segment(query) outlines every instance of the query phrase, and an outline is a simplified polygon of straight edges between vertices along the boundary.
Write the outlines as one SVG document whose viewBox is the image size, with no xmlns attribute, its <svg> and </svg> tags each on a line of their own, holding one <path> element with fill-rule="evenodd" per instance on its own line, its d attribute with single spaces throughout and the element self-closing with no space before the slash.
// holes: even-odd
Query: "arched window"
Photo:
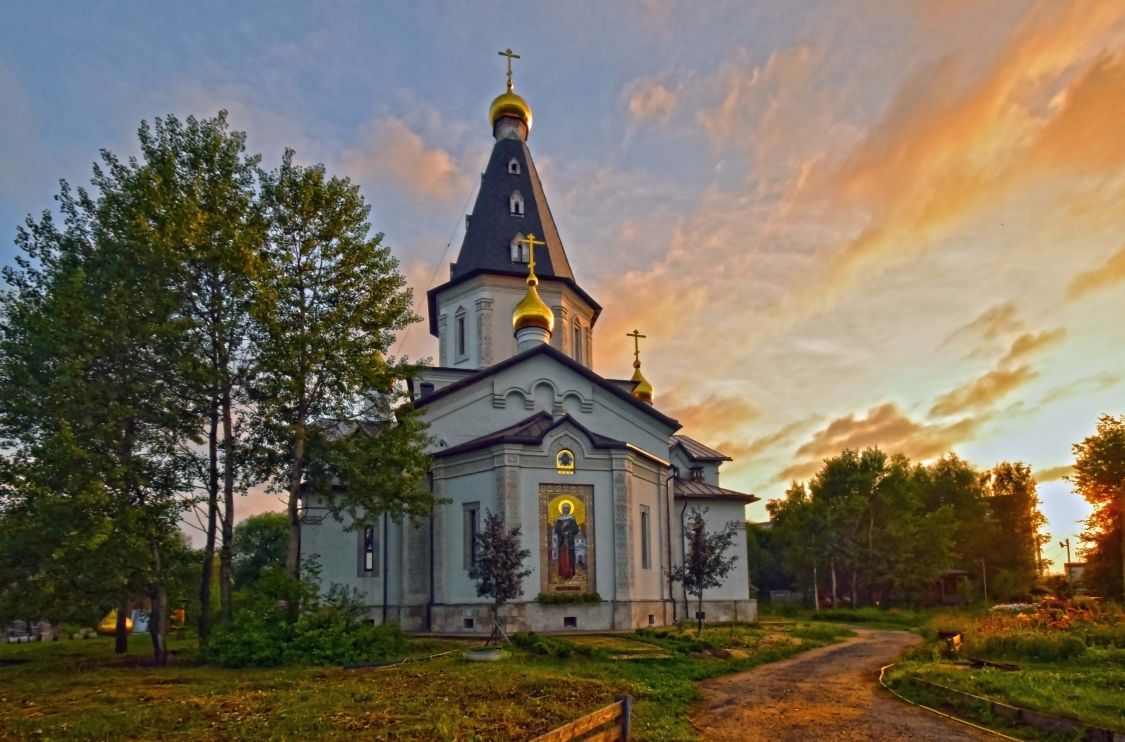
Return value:
<svg viewBox="0 0 1125 742">
<path fill-rule="evenodd" d="M 580 363 L 582 362 L 582 328 L 579 322 L 576 319 L 573 324 L 573 358 Z"/>
<path fill-rule="evenodd" d="M 524 200 L 519 191 L 514 191 L 511 195 L 509 200 L 510 212 L 512 215 L 519 216 L 524 216 Z"/>
<path fill-rule="evenodd" d="M 512 262 L 525 264 L 529 262 L 529 246 L 521 241 L 525 239 L 525 235 L 521 232 L 516 235 L 512 240 L 510 244 L 511 258 Z"/>
<path fill-rule="evenodd" d="M 508 164 L 508 174 L 519 175 L 521 172 L 520 164 L 517 159 L 513 157 Z"/>
</svg>

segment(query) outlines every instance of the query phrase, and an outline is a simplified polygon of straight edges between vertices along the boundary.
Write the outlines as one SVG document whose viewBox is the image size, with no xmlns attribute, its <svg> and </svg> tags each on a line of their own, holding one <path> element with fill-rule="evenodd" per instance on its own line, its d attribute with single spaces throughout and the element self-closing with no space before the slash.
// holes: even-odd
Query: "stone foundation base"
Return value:
<svg viewBox="0 0 1125 742">
<path fill-rule="evenodd" d="M 652 626 L 668 626 L 676 620 L 695 621 L 696 604 L 693 600 L 686 610 L 682 601 L 677 603 L 674 612 L 672 601 L 657 600 L 550 605 L 532 601 L 515 603 L 504 606 L 501 612 L 501 623 L 507 632 L 530 631 L 549 633 L 628 630 Z M 429 607 L 425 606 L 387 606 L 386 621 L 397 623 L 404 631 L 448 634 L 487 635 L 492 629 L 492 606 L 487 604 L 438 604 Z M 736 621 L 757 622 L 757 602 L 753 600 L 704 600 L 703 607 L 706 622 Z M 382 607 L 372 607 L 369 611 L 369 619 L 379 624 L 383 619 Z"/>
<path fill-rule="evenodd" d="M 758 619 L 757 601 L 752 599 L 746 600 L 705 600 L 702 605 L 705 621 L 713 623 L 734 621 L 749 623 L 756 623 Z M 686 606 L 681 600 L 677 605 L 677 615 L 680 620 L 697 621 L 696 613 L 699 607 L 695 600 L 690 600 Z"/>
</svg>

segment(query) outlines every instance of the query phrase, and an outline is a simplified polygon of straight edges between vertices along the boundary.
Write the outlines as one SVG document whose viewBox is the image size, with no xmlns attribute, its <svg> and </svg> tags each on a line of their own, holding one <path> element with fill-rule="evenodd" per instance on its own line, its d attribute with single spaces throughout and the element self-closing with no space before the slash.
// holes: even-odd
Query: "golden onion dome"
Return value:
<svg viewBox="0 0 1125 742">
<path fill-rule="evenodd" d="M 514 310 L 512 321 L 514 330 L 518 331 L 523 328 L 534 327 L 544 329 L 549 333 L 553 331 L 554 317 L 552 310 L 545 304 L 539 296 L 536 287 L 538 283 L 536 276 L 532 273 L 527 280 L 528 289 L 524 297 Z"/>
<path fill-rule="evenodd" d="M 494 127 L 501 117 L 508 116 L 516 118 L 524 122 L 529 132 L 532 126 L 532 110 L 526 101 L 509 87 L 507 91 L 496 97 L 490 106 L 489 115 L 490 125 Z"/>
<path fill-rule="evenodd" d="M 634 368 L 635 370 L 630 380 L 633 384 L 632 395 L 641 401 L 651 405 L 653 402 L 653 387 L 646 378 L 642 374 L 639 361 L 634 361 Z"/>
</svg>

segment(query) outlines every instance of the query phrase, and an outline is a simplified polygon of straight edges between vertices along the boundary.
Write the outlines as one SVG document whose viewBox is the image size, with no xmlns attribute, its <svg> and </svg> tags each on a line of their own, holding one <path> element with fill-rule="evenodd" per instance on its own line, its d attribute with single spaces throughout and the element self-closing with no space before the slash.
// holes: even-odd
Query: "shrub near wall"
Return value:
<svg viewBox="0 0 1125 742">
<path fill-rule="evenodd" d="M 976 646 L 970 646 L 970 650 L 988 659 L 1016 660 L 1026 660 L 1042 662 L 1055 662 L 1068 660 L 1082 655 L 1086 649 L 1086 644 L 1081 637 L 1063 633 L 1050 634 L 1032 631 L 992 635 L 986 637 Z"/>
<path fill-rule="evenodd" d="M 334 586 L 322 597 L 316 584 L 308 581 L 295 581 L 282 573 L 264 574 L 258 585 L 239 594 L 233 621 L 215 627 L 202 656 L 207 662 L 228 667 L 264 667 L 286 665 L 319 665 L 369 661 L 402 655 L 406 648 L 406 643 L 396 624 L 373 626 L 363 620 L 364 610 L 356 595 Z M 296 618 L 287 606 L 299 605 Z"/>
</svg>

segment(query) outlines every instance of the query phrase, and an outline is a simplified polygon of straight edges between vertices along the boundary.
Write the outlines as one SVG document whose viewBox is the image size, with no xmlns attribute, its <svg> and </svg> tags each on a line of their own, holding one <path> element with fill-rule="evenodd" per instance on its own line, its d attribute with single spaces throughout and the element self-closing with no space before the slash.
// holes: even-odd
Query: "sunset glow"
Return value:
<svg viewBox="0 0 1125 742">
<path fill-rule="evenodd" d="M 99 147 L 130 154 L 139 120 L 169 113 L 209 116 L 224 108 L 270 167 L 286 147 L 364 185 L 374 226 L 394 248 L 424 314 L 426 290 L 444 281 L 461 239 L 467 206 L 492 144 L 486 106 L 504 87 L 505 63 L 494 50 L 515 48 L 514 80 L 536 113 L 530 146 L 576 277 L 604 309 L 595 329 L 595 370 L 610 378 L 630 377 L 634 327 L 646 336 L 641 352 L 658 408 L 681 421 L 684 431 L 736 459 L 722 470 L 724 486 L 761 496 L 748 514 L 764 520 L 764 504 L 844 448 L 875 446 L 927 462 L 951 450 L 981 468 L 1019 458 L 1034 467 L 1052 539 L 1043 555 L 1061 565 L 1060 539 L 1075 537 L 1089 508 L 1066 484 L 1072 444 L 1093 432 L 1099 414 L 1125 413 L 1125 4 L 1118 2 L 847 2 L 697 4 L 650 0 L 615 7 L 557 3 L 511 10 L 509 4 L 421 4 L 415 8 L 293 6 L 286 12 L 210 7 L 14 7 L 0 30 L 0 230 L 0 263 L 13 261 L 15 228 L 25 214 L 51 207 L 58 178 L 84 184 Z M 436 357 L 434 340 L 422 322 L 401 338 L 399 353 Z M 272 497 L 255 495 L 242 514 L 277 507 Z"/>
</svg>

